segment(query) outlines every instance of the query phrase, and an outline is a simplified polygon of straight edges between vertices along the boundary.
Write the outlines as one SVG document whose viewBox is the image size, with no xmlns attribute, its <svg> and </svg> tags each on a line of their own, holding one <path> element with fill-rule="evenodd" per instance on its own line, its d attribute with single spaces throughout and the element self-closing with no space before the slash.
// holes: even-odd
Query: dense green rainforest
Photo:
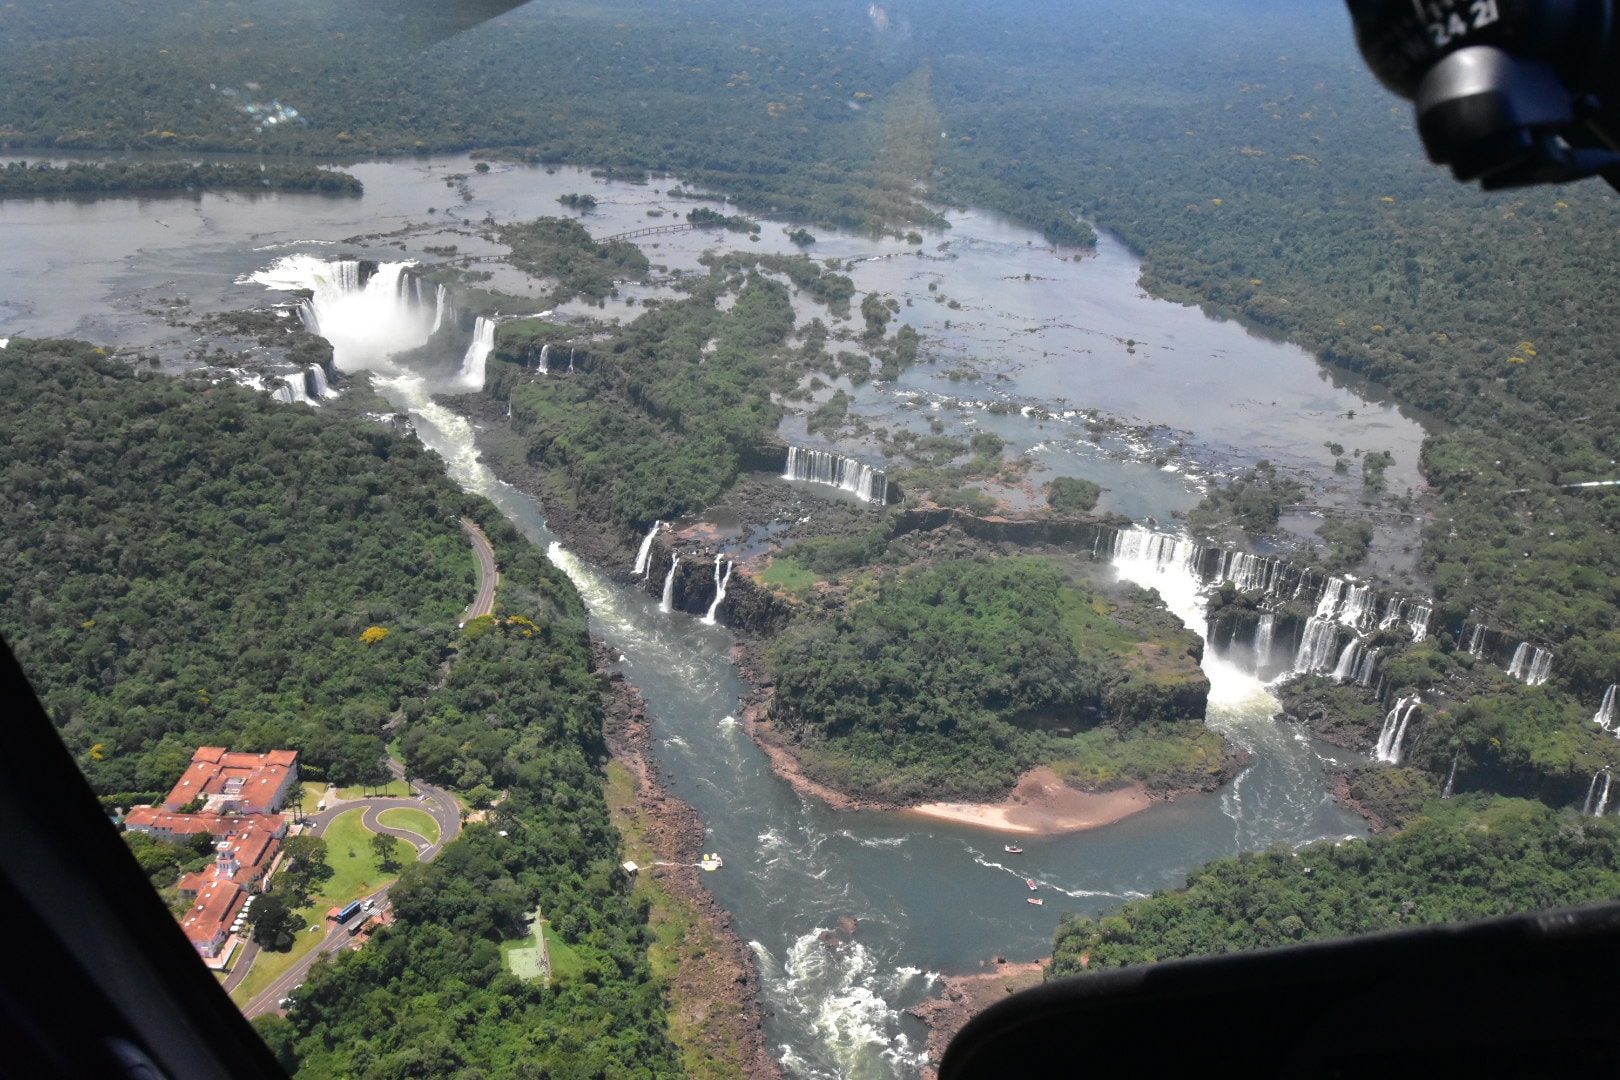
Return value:
<svg viewBox="0 0 1620 1080">
<path fill-rule="evenodd" d="M 412 772 L 472 792 L 485 785 L 509 793 L 484 823 L 472 825 L 432 864 L 409 867 L 390 895 L 399 921 L 363 952 L 314 970 L 300 994 L 307 1007 L 257 1023 L 286 1066 L 321 1076 L 648 1076 L 677 1070 L 666 1034 L 662 986 L 648 968 L 646 911 L 630 905 L 603 794 L 602 702 L 589 663 L 583 606 L 571 583 L 482 500 L 459 492 L 430 451 L 373 423 L 282 407 L 252 390 L 141 373 L 85 344 L 13 340 L 0 365 L 0 427 L 8 436 L 0 473 L 0 627 L 96 790 L 117 803 L 172 786 L 197 744 L 299 749 L 306 778 L 344 783 L 382 778 L 385 740 L 395 740 Z M 537 905 L 583 960 L 583 972 L 545 987 L 504 973 L 499 942 L 522 936 Z M 473 592 L 473 558 L 458 517 L 481 521 L 501 565 L 500 623 L 480 619 L 458 632 L 456 619 Z"/>
<path fill-rule="evenodd" d="M 243 150 L 279 159 L 477 150 L 536 162 L 571 161 L 638 178 L 648 169 L 727 192 L 749 211 L 901 232 L 937 223 L 921 196 L 1000 209 L 1057 240 L 1085 242 L 1089 221 L 1114 231 L 1145 256 L 1144 286 L 1293 338 L 1341 367 L 1365 375 L 1437 422 L 1423 454 L 1437 519 L 1424 534 L 1423 568 L 1432 577 L 1437 639 L 1401 658 L 1399 689 L 1468 686 L 1468 701 L 1437 713 L 1399 778 L 1408 833 L 1342 849 L 1303 853 L 1338 890 L 1306 895 L 1270 882 L 1295 857 L 1270 854 L 1214 865 L 1184 897 L 1158 897 L 1120 917 L 1130 926 L 1071 924 L 1059 959 L 1087 953 L 1101 964 L 1615 895 L 1612 830 L 1534 806 L 1427 801 L 1455 761 L 1460 792 L 1565 786 L 1594 765 L 1591 713 L 1620 668 L 1620 494 L 1558 485 L 1616 476 L 1620 382 L 1612 375 L 1620 204 L 1596 184 L 1490 194 L 1464 190 L 1422 161 L 1407 107 L 1376 88 L 1349 46 L 1348 22 L 1281 0 L 1175 7 L 1101 0 L 1055 16 L 1045 4 L 943 1 L 887 13 L 703 0 L 532 5 L 439 46 L 385 41 L 386 27 L 296 3 L 245 21 L 234 5 L 146 3 L 133 31 L 109 42 L 91 4 L 0 10 L 0 140 L 21 157 L 55 150 Z M 417 652 L 465 592 L 450 518 L 464 510 L 441 478 L 432 509 L 349 478 L 316 503 L 367 506 L 433 529 L 413 544 L 426 581 L 413 576 L 394 606 L 369 610 L 393 578 L 329 539 L 267 561 L 297 566 L 302 574 L 344 564 L 371 576 L 280 586 L 299 601 L 345 597 L 288 628 L 331 648 L 238 671 L 229 656 L 259 640 L 256 609 L 193 607 L 129 574 L 167 548 L 167 531 L 128 544 L 128 494 L 96 496 L 92 481 L 35 466 L 21 490 L 72 482 L 47 521 L 30 527 L 53 538 L 47 551 L 7 530 L 8 560 L 80 559 L 99 575 L 77 593 L 22 592 L 51 568 L 8 574 L 7 630 L 102 791 L 143 790 L 192 731 L 274 717 L 265 737 L 303 738 L 317 768 L 374 766 L 380 716 L 417 696 L 445 648 L 472 660 L 506 639 L 453 640 Z M 630 534 L 727 491 L 778 408 L 769 395 L 797 365 L 838 361 L 813 331 L 793 345 L 782 319 L 784 285 L 735 264 L 596 347 L 595 383 L 553 383 L 546 393 L 494 382 L 534 437 L 533 456 L 578 482 L 579 509 Z M 1542 688 L 1484 675 L 1454 638 L 1465 618 L 1554 649 L 1552 679 Z M 229 538 L 278 530 L 285 496 L 230 503 L 239 484 L 270 486 L 244 465 L 242 478 L 195 478 L 176 491 Z M 485 722 L 456 716 L 412 718 L 448 725 L 459 769 L 495 773 L 538 744 L 495 725 L 502 746 L 473 754 L 473 729 Z M 388 1053 L 383 1021 L 367 1039 L 350 1039 L 342 1012 L 301 1023 L 298 1054 Z M 876 561 L 890 548 L 882 534 L 801 552 L 823 576 Z M 1403 878 L 1411 910 L 1351 899 L 1389 889 L 1389 876 L 1442 857 L 1469 872 Z M 195 625 L 174 631 L 187 646 L 173 665 L 139 636 L 167 605 Z M 301 705 L 303 688 L 350 678 L 365 716 Z M 95 452 L 103 433 L 89 416 L 82 430 L 52 414 L 50 453 Z M 909 468 L 965 468 L 972 451 L 906 446 Z M 399 996 L 415 974 L 387 967 L 385 950 L 351 967 Z M 1197 927 L 1153 934 L 1173 944 L 1127 948 L 1134 926 L 1168 926 L 1173 908 Z M 681 347 L 719 341 L 700 387 Z M 535 325 L 500 348 L 511 363 L 551 331 Z M 296 121 L 269 126 L 243 105 L 296 107 Z M 500 864 L 525 890 L 542 888 L 533 864 Z M 393 625 L 382 645 L 400 656 L 358 645 L 366 626 Z M 160 410 L 205 427 L 215 422 L 206 405 Z M 835 272 L 817 274 L 829 303 L 847 302 Z M 238 412 L 269 416 L 223 387 L 198 401 L 243 401 Z M 1337 707 L 1375 721 L 1378 709 L 1346 695 Z M 737 320 L 715 308 L 722 287 L 737 292 Z M 1009 683 L 1006 711 L 1036 713 Z M 892 586 L 897 609 L 926 578 Z M 424 912 L 438 869 L 418 879 Z"/>
</svg>

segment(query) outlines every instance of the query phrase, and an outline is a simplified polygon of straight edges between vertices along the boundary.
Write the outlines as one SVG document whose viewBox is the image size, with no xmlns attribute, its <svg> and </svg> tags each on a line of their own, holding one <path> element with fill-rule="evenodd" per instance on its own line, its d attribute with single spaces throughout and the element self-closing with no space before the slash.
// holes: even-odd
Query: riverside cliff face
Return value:
<svg viewBox="0 0 1620 1080">
<path fill-rule="evenodd" d="M 701 617 L 708 613 L 716 596 L 714 568 L 717 553 L 661 535 L 653 540 L 643 587 L 649 594 L 662 598 L 667 584 L 671 600 L 671 610 Z M 745 566 L 736 565 L 726 586 L 726 594 L 715 615 L 715 621 L 740 633 L 760 638 L 773 637 L 786 627 L 792 616 L 791 605 L 755 582 Z M 670 571 L 677 554 L 681 558 L 671 582 Z"/>
</svg>

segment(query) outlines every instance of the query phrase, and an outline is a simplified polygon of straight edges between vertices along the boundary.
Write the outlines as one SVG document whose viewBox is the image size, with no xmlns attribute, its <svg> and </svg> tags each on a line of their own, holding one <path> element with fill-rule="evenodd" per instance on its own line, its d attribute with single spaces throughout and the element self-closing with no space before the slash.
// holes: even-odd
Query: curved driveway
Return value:
<svg viewBox="0 0 1620 1080">
<path fill-rule="evenodd" d="M 321 835 L 339 815 L 357 809 L 365 811 L 362 820 L 366 828 L 405 839 L 416 847 L 418 862 L 429 862 L 460 833 L 462 825 L 459 806 L 446 791 L 420 781 L 413 785 L 420 795 L 415 798 L 382 797 L 329 801 L 328 809 L 312 817 L 314 835 Z M 315 961 L 340 949 L 351 941 L 350 925 L 333 923 L 317 948 L 297 962 L 272 984 L 249 1001 L 241 1010 L 248 1018 L 279 1009 L 281 1000 L 302 982 Z M 428 812 L 439 825 L 439 839 L 434 841 L 408 830 L 382 825 L 376 816 L 384 810 L 397 807 L 411 808 Z M 224 985 L 229 992 L 245 978 L 259 950 L 256 944 L 249 942 L 240 961 Z M 374 910 L 386 908 L 391 883 L 360 899 L 372 901 Z M 396 777 L 403 778 L 403 766 L 391 758 L 387 764 Z"/>
<path fill-rule="evenodd" d="M 499 580 L 493 550 L 487 538 L 477 524 L 466 518 L 461 518 L 461 524 L 473 546 L 478 568 L 478 584 L 475 600 L 466 610 L 462 618 L 463 623 L 472 619 L 492 614 L 495 590 Z"/>
</svg>

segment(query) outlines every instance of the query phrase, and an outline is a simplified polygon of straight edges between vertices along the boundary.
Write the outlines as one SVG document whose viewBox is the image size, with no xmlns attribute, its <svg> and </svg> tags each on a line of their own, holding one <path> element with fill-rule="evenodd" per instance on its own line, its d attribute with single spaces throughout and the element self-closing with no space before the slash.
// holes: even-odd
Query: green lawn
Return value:
<svg viewBox="0 0 1620 1080">
<path fill-rule="evenodd" d="M 403 798 L 410 797 L 411 792 L 408 784 L 402 780 L 392 780 L 386 785 L 358 785 L 340 788 L 338 792 L 339 797 L 346 800 L 375 796 L 396 797 Z"/>
<path fill-rule="evenodd" d="M 791 558 L 778 555 L 772 558 L 766 570 L 756 578 L 757 582 L 765 586 L 793 592 L 813 586 L 820 580 L 819 576 L 801 565 Z"/>
<path fill-rule="evenodd" d="M 249 975 L 230 996 L 239 1005 L 243 1005 L 316 947 L 325 936 L 327 911 L 373 892 L 397 876 L 378 870 L 371 846 L 372 832 L 362 825 L 363 810 L 357 809 L 340 814 L 322 834 L 327 843 L 327 859 L 334 872 L 308 906 L 296 911 L 302 925 L 293 948 L 287 953 L 260 952 Z M 395 859 L 404 866 L 416 860 L 414 846 L 395 837 Z M 308 932 L 309 926 L 317 926 L 317 932 Z"/>
<path fill-rule="evenodd" d="M 551 963 L 553 976 L 563 977 L 578 976 L 586 970 L 584 962 L 577 952 L 560 937 L 548 921 L 543 921 L 540 926 L 544 935 Z"/>
<path fill-rule="evenodd" d="M 393 808 L 380 812 L 378 818 L 385 825 L 414 832 L 428 839 L 430 843 L 436 843 L 440 835 L 439 823 L 433 816 L 425 811 L 411 808 Z"/>
</svg>

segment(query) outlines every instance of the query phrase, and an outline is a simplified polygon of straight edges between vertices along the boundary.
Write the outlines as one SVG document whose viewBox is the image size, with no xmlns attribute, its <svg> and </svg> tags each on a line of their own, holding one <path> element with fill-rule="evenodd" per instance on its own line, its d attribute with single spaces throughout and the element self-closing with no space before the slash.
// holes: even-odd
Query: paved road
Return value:
<svg viewBox="0 0 1620 1080">
<path fill-rule="evenodd" d="M 328 797 L 328 809 L 305 820 L 314 821 L 313 832 L 319 836 L 340 815 L 358 808 L 364 811 L 362 820 L 367 828 L 405 839 L 416 847 L 420 863 L 431 861 L 462 829 L 459 804 L 446 791 L 422 782 L 415 782 L 413 786 L 420 795 L 414 798 L 378 797 L 349 800 L 336 800 Z M 242 1010 L 248 1018 L 279 1009 L 281 1000 L 291 995 L 294 988 L 303 982 L 310 967 L 321 957 L 335 952 L 351 943 L 350 926 L 334 924 L 326 928 L 325 936 L 318 947 L 300 960 L 272 984 L 253 998 Z M 393 807 L 406 807 L 428 812 L 439 825 L 440 838 L 434 842 L 407 830 L 382 825 L 377 818 L 378 813 Z M 250 942 L 224 985 L 228 992 L 246 977 L 253 959 L 258 953 L 258 946 Z M 373 910 L 381 912 L 387 905 L 388 885 L 360 899 L 373 901 Z M 389 767 L 396 777 L 403 778 L 403 765 L 390 758 Z"/>
<path fill-rule="evenodd" d="M 462 622 L 492 614 L 495 591 L 499 578 L 492 547 L 484 534 L 477 524 L 466 518 L 462 518 L 461 523 L 472 544 L 478 565 L 478 586 L 475 599 L 463 614 Z"/>
</svg>

